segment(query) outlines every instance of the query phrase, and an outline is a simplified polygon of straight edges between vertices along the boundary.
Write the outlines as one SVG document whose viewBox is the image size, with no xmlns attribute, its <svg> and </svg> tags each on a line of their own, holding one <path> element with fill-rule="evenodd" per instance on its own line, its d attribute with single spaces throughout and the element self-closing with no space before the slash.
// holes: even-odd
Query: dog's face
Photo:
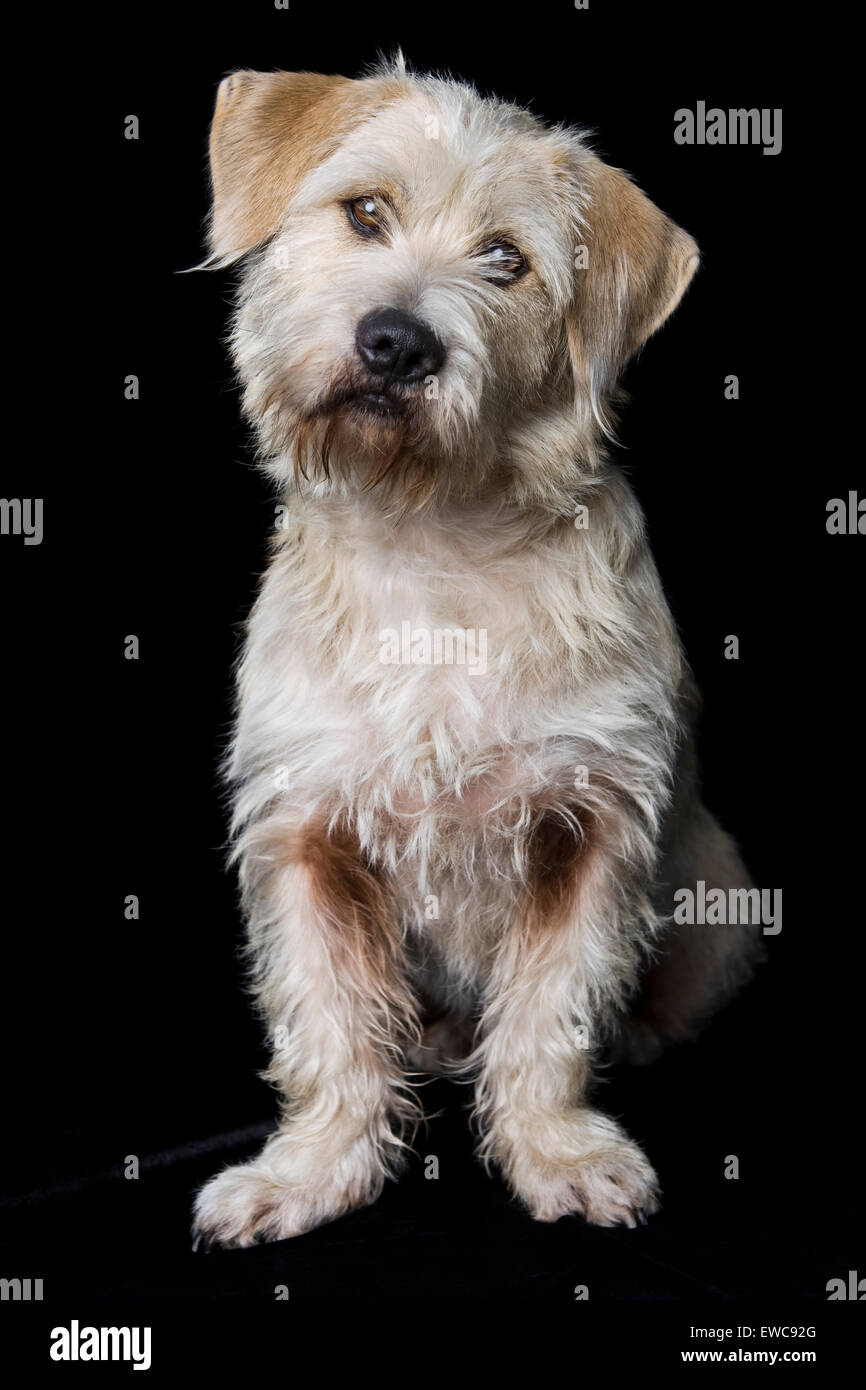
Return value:
<svg viewBox="0 0 866 1390">
<path fill-rule="evenodd" d="M 306 74 L 235 73 L 221 84 L 211 138 L 214 197 L 211 250 L 218 264 L 245 258 L 233 344 L 246 402 L 271 468 L 281 477 L 291 473 L 399 494 L 404 507 L 420 505 L 437 492 L 470 495 L 504 484 L 528 423 L 537 436 L 542 418 L 567 418 L 580 434 L 592 428 L 625 360 L 674 308 L 697 265 L 697 248 L 620 173 L 596 160 L 575 132 L 547 129 L 526 112 L 444 80 L 409 77 L 400 66 L 360 81 Z"/>
</svg>

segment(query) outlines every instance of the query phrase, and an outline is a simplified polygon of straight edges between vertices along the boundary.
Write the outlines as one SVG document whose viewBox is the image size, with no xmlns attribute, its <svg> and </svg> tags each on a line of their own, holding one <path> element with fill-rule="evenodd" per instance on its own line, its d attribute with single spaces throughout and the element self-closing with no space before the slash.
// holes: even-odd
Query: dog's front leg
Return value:
<svg viewBox="0 0 866 1390">
<path fill-rule="evenodd" d="M 643 875 L 627 868 L 628 824 L 624 816 L 618 825 L 586 820 L 588 832 L 577 838 L 554 822 L 541 822 L 533 841 L 534 879 L 524 903 L 500 941 L 487 986 L 487 1000 L 475 1062 L 479 1067 L 476 1114 L 481 1132 L 481 1156 L 498 1164 L 509 1184 L 536 1219 L 550 1221 L 575 1211 L 596 1225 L 637 1224 L 658 1207 L 657 1179 L 641 1150 L 613 1120 L 586 1105 L 593 1055 L 635 979 L 643 942 L 653 933 L 652 911 L 640 885 Z"/>
<path fill-rule="evenodd" d="M 417 1031 L 414 1005 L 401 966 L 400 936 L 386 884 L 364 861 L 351 834 L 309 826 L 297 832 L 277 820 L 258 825 L 246 834 L 241 850 L 242 875 L 250 913 L 250 942 L 258 991 L 275 1050 L 268 1074 L 285 1097 L 285 1115 L 279 1129 L 253 1162 L 223 1170 L 202 1189 L 195 1203 L 196 1238 L 238 1246 L 293 1236 L 376 1199 L 386 1177 L 398 1169 L 404 1153 L 403 1130 L 416 1111 L 400 1067 L 400 1050 Z"/>
</svg>

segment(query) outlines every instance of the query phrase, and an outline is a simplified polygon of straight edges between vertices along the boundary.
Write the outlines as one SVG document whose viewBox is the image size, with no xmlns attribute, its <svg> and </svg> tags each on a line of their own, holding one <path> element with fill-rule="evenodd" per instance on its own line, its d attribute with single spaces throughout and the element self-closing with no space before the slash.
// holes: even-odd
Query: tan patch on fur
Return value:
<svg viewBox="0 0 866 1390">
<path fill-rule="evenodd" d="M 343 825 L 332 829 L 320 825 L 307 827 L 293 839 L 290 856 L 303 865 L 309 875 L 315 914 L 328 938 L 328 949 L 336 968 L 344 972 L 344 978 L 381 1005 L 389 1030 L 397 1024 L 397 1033 L 414 1034 L 418 1031 L 414 1004 L 403 984 L 400 930 L 391 895 L 385 880 L 365 861 L 355 835 Z"/>
<path fill-rule="evenodd" d="M 540 817 L 532 833 L 530 848 L 532 906 L 541 919 L 553 922 L 563 916 L 574 896 L 575 878 L 580 872 L 580 866 L 588 854 L 592 823 L 588 816 L 581 812 L 580 827 L 567 825 L 562 817 L 545 813 Z"/>
<path fill-rule="evenodd" d="M 603 364 L 603 386 L 609 386 L 629 358 L 675 309 L 699 264 L 698 246 L 691 236 L 665 216 L 623 172 L 588 154 L 584 170 L 590 200 L 587 215 L 588 269 L 578 270 L 574 310 L 567 323 L 568 344 L 575 369 L 585 382 L 591 374 L 593 362 Z"/>
<path fill-rule="evenodd" d="M 577 817 L 578 825 L 569 825 L 557 814 L 543 813 L 533 829 L 529 852 L 531 875 L 530 891 L 532 908 L 530 915 L 533 932 L 541 934 L 564 923 L 579 891 L 581 870 L 591 852 L 596 833 L 596 818 L 591 811 L 582 808 Z"/>
<path fill-rule="evenodd" d="M 211 250 L 217 256 L 235 255 L 258 244 L 277 228 L 300 179 L 337 147 L 348 129 L 401 91 L 396 79 L 353 80 L 340 76 L 305 73 L 237 71 L 224 79 L 219 87 L 210 138 L 210 150 L 213 191 Z"/>
</svg>

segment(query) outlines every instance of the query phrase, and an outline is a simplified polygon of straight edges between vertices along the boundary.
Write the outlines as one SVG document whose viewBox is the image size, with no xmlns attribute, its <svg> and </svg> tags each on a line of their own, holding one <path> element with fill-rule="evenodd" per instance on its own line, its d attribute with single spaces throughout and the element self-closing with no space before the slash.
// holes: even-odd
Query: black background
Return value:
<svg viewBox="0 0 866 1390">
<path fill-rule="evenodd" d="M 45 497 L 45 540 L 38 548 L 4 536 L 6 988 L 7 1237 L 3 1274 L 42 1276 L 55 1308 L 90 1298 L 267 1300 L 285 1283 L 294 1299 L 507 1299 L 567 1302 L 586 1283 L 592 1300 L 687 1300 L 703 1307 L 718 1300 L 826 1301 L 825 1281 L 857 1267 L 857 1073 L 863 914 L 860 893 L 862 771 L 856 616 L 863 538 L 826 534 L 826 501 L 865 484 L 851 444 L 825 425 L 842 368 L 825 320 L 825 281 L 814 269 L 813 199 L 822 180 L 814 115 L 792 51 L 803 42 L 782 6 L 715 10 L 599 3 L 580 13 L 565 1 L 524 6 L 333 6 L 294 0 L 288 13 L 260 4 L 150 7 L 134 19 L 93 17 L 70 38 L 68 130 L 58 130 L 56 223 L 27 275 L 43 275 L 49 294 L 28 325 L 43 353 L 61 341 L 63 364 L 35 399 L 30 444 L 5 463 L 3 495 Z M 232 289 L 231 274 L 179 275 L 200 259 L 207 203 L 206 136 L 217 81 L 235 66 L 357 72 L 399 43 L 413 67 L 449 71 L 552 119 L 594 129 L 596 146 L 700 242 L 703 267 L 673 319 L 629 367 L 619 455 L 644 506 L 660 571 L 705 698 L 701 749 L 707 802 L 738 838 L 758 885 L 784 889 L 784 927 L 757 982 L 694 1046 L 671 1053 L 649 1070 L 608 1075 L 598 1098 L 644 1145 L 665 1187 L 665 1209 L 641 1232 L 592 1230 L 576 1219 L 536 1226 L 472 1160 L 461 1091 L 436 1082 L 425 1092 L 432 1123 L 407 1174 L 376 1206 L 295 1241 L 249 1251 L 192 1255 L 187 1234 L 191 1192 L 226 1160 L 254 1152 L 276 1108 L 257 1073 L 266 1056 L 241 984 L 234 882 L 224 869 L 225 813 L 215 770 L 231 714 L 231 669 L 273 521 L 273 499 L 253 466 L 223 343 Z M 755 147 L 680 147 L 672 141 L 675 109 L 707 105 L 784 108 L 783 153 L 771 158 Z M 425 1181 L 421 1157 L 439 1155 L 441 1180 Z M 123 400 L 126 374 L 140 376 L 141 401 Z M 140 141 L 122 138 L 127 113 L 141 117 Z M 140 921 L 124 920 L 124 896 L 140 895 Z M 124 661 L 123 639 L 138 634 L 142 659 Z M 724 400 L 724 377 L 738 374 L 740 401 Z M 723 659 L 726 635 L 740 636 L 740 660 Z M 138 1182 L 121 1175 L 128 1154 L 143 1164 Z M 740 1156 L 740 1180 L 723 1179 L 728 1154 Z M 112 62 L 75 66 L 109 46 Z"/>
</svg>

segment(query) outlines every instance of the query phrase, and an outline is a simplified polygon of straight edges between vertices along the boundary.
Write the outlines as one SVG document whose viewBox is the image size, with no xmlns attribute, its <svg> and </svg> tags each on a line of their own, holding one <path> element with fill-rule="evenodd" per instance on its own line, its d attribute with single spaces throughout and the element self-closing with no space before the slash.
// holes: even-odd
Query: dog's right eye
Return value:
<svg viewBox="0 0 866 1390">
<path fill-rule="evenodd" d="M 350 225 L 360 234 L 366 236 L 378 236 L 383 230 L 384 205 L 382 200 L 372 195 L 365 195 L 348 201 L 344 205 Z"/>
</svg>

